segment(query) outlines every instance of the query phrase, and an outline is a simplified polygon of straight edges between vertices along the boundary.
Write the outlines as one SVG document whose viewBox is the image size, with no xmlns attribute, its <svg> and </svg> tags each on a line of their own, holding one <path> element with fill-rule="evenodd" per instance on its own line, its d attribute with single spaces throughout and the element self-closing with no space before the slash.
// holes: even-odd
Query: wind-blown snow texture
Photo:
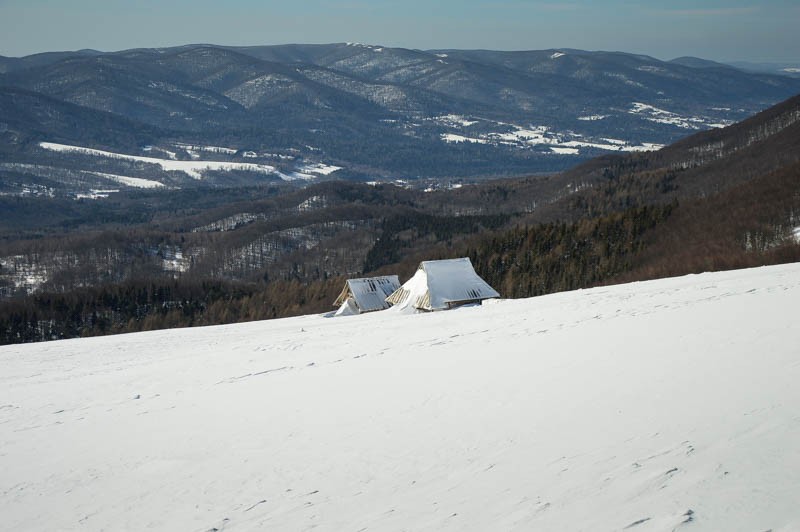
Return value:
<svg viewBox="0 0 800 532">
<path fill-rule="evenodd" d="M 7 530 L 308 530 L 666 530 L 799 530 L 800 522 L 800 340 L 800 263 L 594 289 L 428 314 L 404 315 L 385 311 L 339 320 L 315 316 L 208 328 L 175 330 L 0 348 L 0 515 Z"/>
</svg>

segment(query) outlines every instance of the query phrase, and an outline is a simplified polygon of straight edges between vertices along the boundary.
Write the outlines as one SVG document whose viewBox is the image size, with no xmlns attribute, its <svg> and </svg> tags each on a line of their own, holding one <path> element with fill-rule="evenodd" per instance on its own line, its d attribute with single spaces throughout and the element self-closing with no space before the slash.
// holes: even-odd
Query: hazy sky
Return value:
<svg viewBox="0 0 800 532">
<path fill-rule="evenodd" d="M 716 60 L 739 60 L 800 62 L 800 0 L 678 0 L 655 2 L 617 0 L 574 1 L 496 0 L 296 0 L 292 1 L 220 0 L 0 0 L 0 55 L 18 56 L 45 51 L 91 48 L 105 51 L 196 43 L 239 45 L 346 42 L 350 41 L 421 49 L 442 48 L 480 48 L 508 50 L 566 48 L 636 52 L 666 60 L 686 54 Z"/>
</svg>

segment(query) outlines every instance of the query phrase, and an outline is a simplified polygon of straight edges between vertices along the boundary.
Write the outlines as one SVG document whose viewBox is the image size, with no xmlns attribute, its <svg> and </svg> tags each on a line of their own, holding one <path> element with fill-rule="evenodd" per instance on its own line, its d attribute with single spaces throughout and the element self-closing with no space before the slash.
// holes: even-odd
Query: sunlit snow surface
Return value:
<svg viewBox="0 0 800 532">
<path fill-rule="evenodd" d="M 98 172 L 89 172 L 92 174 L 100 176 L 119 183 L 125 185 L 136 188 L 160 188 L 165 186 L 157 181 L 118 175 Z"/>
<path fill-rule="evenodd" d="M 549 148 L 549 152 L 553 154 L 575 156 L 587 153 L 586 149 L 615 152 L 639 152 L 660 150 L 664 145 L 655 143 L 606 138 L 596 138 L 569 130 L 559 131 L 549 126 L 531 124 L 526 126 L 458 115 L 445 115 L 431 119 L 438 124 L 458 131 L 440 133 L 439 137 L 443 142 L 453 144 L 461 143 L 486 144 L 522 149 L 537 148 Z M 626 114 L 635 116 L 644 121 L 670 125 L 683 129 L 696 130 L 725 127 L 733 122 L 707 116 L 685 116 L 641 102 L 632 102 Z M 606 119 L 613 115 L 605 114 L 591 114 L 575 117 L 581 122 L 594 122 Z M 482 130 L 470 130 L 469 127 L 482 122 L 483 126 Z M 566 55 L 557 51 L 550 57 L 554 59 Z M 711 108 L 715 111 L 725 110 L 721 108 Z"/>
<path fill-rule="evenodd" d="M 333 319 L 314 316 L 217 327 L 175 330 L 0 348 L 0 515 L 7 530 L 391 530 L 623 530 L 645 531 L 800 530 L 800 328 L 800 263 L 593 289 L 430 314 L 403 315 L 390 311 Z"/>
<path fill-rule="evenodd" d="M 343 168 L 342 167 L 320 163 L 314 164 L 307 164 L 297 167 L 297 170 L 288 173 L 280 172 L 276 172 L 282 179 L 287 181 L 300 180 L 314 180 L 322 176 L 327 176 Z"/>
<path fill-rule="evenodd" d="M 249 171 L 268 174 L 275 173 L 275 167 L 260 164 L 194 160 L 190 161 L 181 161 L 129 155 L 75 146 L 46 142 L 39 142 L 40 147 L 52 151 L 78 153 L 101 157 L 113 158 L 159 165 L 164 171 L 180 171 L 192 178 L 198 180 L 203 178 L 202 172 L 209 170 L 232 170 Z"/>
<path fill-rule="evenodd" d="M 732 124 L 732 121 L 717 121 L 704 117 L 684 117 L 672 112 L 639 102 L 633 102 L 629 112 L 630 114 L 643 116 L 646 120 L 658 123 L 672 125 L 684 129 L 697 130 L 711 128 L 721 128 Z"/>
<path fill-rule="evenodd" d="M 179 171 L 196 180 L 204 179 L 204 171 L 244 171 L 276 175 L 287 181 L 298 180 L 315 180 L 322 176 L 327 176 L 343 167 L 320 163 L 308 163 L 297 166 L 294 171 L 280 172 L 270 165 L 250 163 L 199 160 L 199 151 L 228 155 L 236 154 L 237 150 L 230 148 L 211 146 L 199 146 L 180 144 L 175 145 L 185 150 L 193 157 L 191 161 L 174 160 L 175 153 L 168 152 L 173 158 L 165 159 L 130 155 L 82 147 L 46 142 L 39 142 L 40 147 L 51 151 L 75 153 L 105 158 L 126 160 L 158 165 L 165 171 Z M 159 188 L 165 185 L 156 181 L 97 172 L 91 173 L 131 187 L 140 188 Z M 246 158 L 258 157 L 254 152 L 244 152 Z M 149 147 L 149 152 L 156 148 Z"/>
<path fill-rule="evenodd" d="M 610 115 L 587 115 L 589 116 L 585 116 L 577 117 L 578 120 L 583 121 L 595 121 L 602 120 L 608 117 Z"/>
<path fill-rule="evenodd" d="M 580 148 L 587 148 L 610 151 L 622 151 L 626 152 L 651 151 L 661 149 L 663 145 L 651 143 L 631 144 L 624 140 L 612 139 L 600 139 L 600 141 L 593 141 L 573 132 L 557 132 L 546 126 L 530 126 L 526 128 L 516 125 L 498 122 L 494 123 L 513 130 L 501 133 L 494 132 L 478 134 L 478 138 L 452 133 L 444 133 L 439 136 L 445 143 L 475 143 L 501 145 L 519 148 L 542 146 L 549 147 L 550 152 L 562 155 L 580 155 Z M 583 118 L 595 119 L 590 117 Z"/>
</svg>

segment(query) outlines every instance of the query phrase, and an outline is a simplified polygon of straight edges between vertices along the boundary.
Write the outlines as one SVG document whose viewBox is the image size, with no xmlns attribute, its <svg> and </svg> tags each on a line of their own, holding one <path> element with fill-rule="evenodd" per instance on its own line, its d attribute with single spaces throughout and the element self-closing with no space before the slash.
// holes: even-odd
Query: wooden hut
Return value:
<svg viewBox="0 0 800 532">
<path fill-rule="evenodd" d="M 388 297 L 385 301 L 400 309 L 431 311 L 444 310 L 471 303 L 479 303 L 484 299 L 500 297 L 498 293 L 475 272 L 469 257 L 445 260 L 425 261 L 420 264 L 414 276 Z"/>
<path fill-rule="evenodd" d="M 343 289 L 333 305 L 339 309 L 335 312 L 335 316 L 358 314 L 386 309 L 390 306 L 385 299 L 401 286 L 397 275 L 388 276 L 354 279 L 347 280 Z"/>
</svg>

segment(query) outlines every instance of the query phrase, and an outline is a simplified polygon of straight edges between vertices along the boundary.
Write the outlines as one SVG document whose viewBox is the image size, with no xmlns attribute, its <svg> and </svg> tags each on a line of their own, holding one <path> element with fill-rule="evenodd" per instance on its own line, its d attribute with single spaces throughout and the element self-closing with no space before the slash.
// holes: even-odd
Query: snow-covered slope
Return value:
<svg viewBox="0 0 800 532">
<path fill-rule="evenodd" d="M 4 529 L 15 530 L 458 530 L 775 530 L 800 530 L 800 322 L 800 263 L 594 289 L 428 314 L 404 315 L 390 311 L 339 319 L 314 316 L 228 326 L 178 330 L 0 348 L 0 512 Z"/>
<path fill-rule="evenodd" d="M 71 153 L 79 153 L 103 158 L 118 159 L 141 162 L 160 166 L 165 171 L 177 171 L 185 173 L 190 177 L 199 180 L 204 178 L 202 172 L 209 170 L 226 171 L 237 170 L 269 174 L 275 172 L 275 168 L 269 165 L 265 165 L 249 163 L 238 163 L 214 161 L 202 161 L 198 160 L 182 161 L 149 157 L 135 156 L 75 146 L 40 141 L 39 146 L 47 150 Z"/>
</svg>

